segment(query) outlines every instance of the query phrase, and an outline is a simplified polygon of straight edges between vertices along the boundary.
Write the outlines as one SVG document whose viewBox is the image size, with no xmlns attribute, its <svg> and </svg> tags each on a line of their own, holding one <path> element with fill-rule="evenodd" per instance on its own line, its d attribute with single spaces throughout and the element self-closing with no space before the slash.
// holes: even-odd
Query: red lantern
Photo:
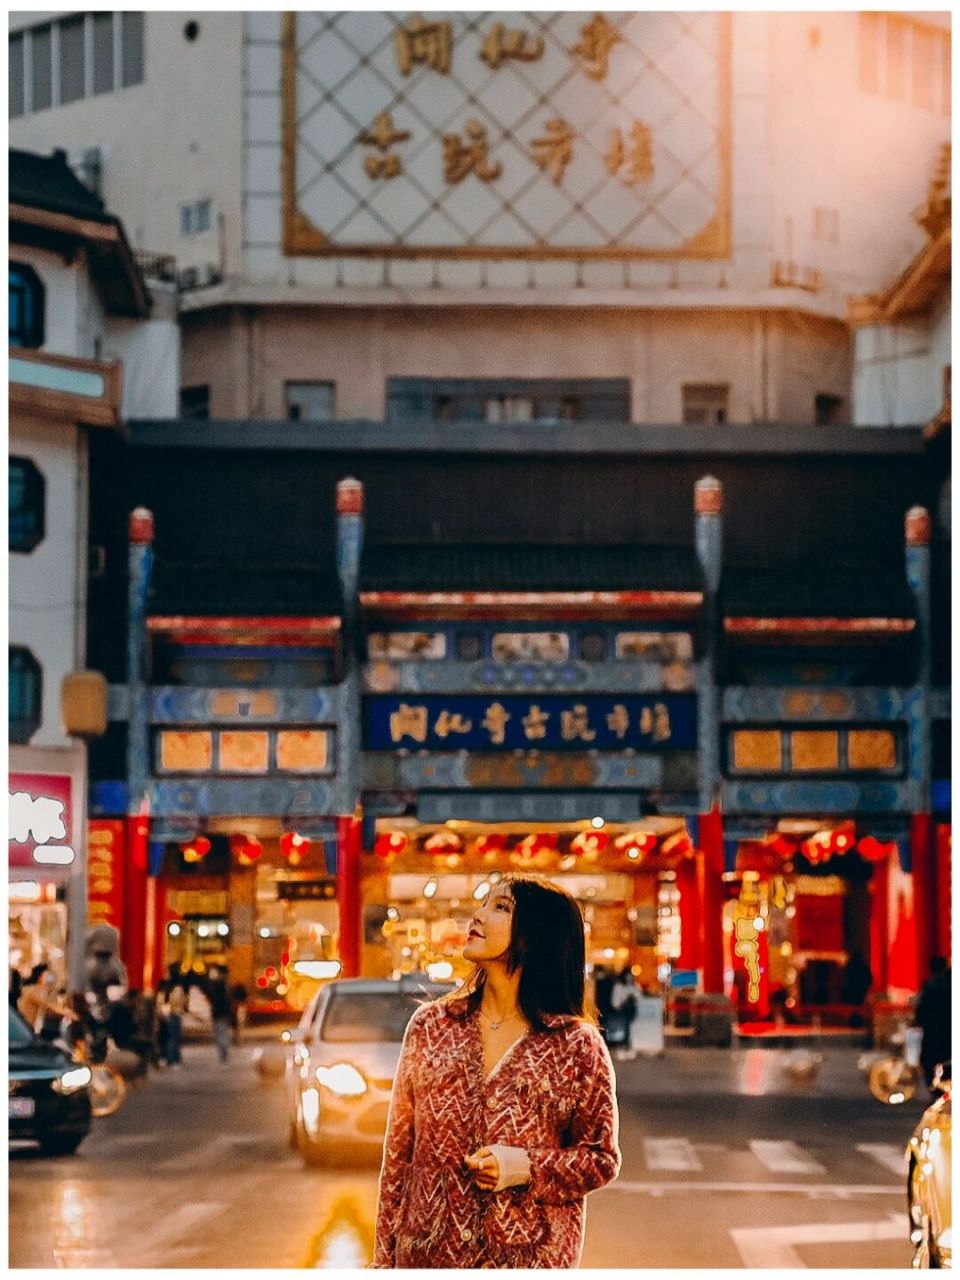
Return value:
<svg viewBox="0 0 960 1280">
<path fill-rule="evenodd" d="M 517 850 L 522 858 L 533 858 L 545 852 L 556 852 L 557 846 L 557 838 L 555 833 L 530 833 L 517 845 Z"/>
<path fill-rule="evenodd" d="M 818 865 L 826 862 L 833 856 L 834 850 L 833 833 L 828 831 L 820 831 L 803 843 L 802 850 L 804 857 L 813 865 Z"/>
<path fill-rule="evenodd" d="M 896 844 L 884 843 L 871 835 L 867 835 L 860 840 L 857 845 L 857 850 L 866 861 L 872 864 L 879 864 L 887 860 L 890 855 L 891 850 Z"/>
<path fill-rule="evenodd" d="M 693 856 L 695 851 L 693 843 L 685 829 L 681 829 L 668 836 L 661 844 L 660 851 L 664 858 L 673 863 L 679 862 L 681 859 Z"/>
<path fill-rule="evenodd" d="M 782 833 L 777 832 L 768 842 L 770 849 L 782 859 L 786 860 L 795 855 L 796 850 L 796 846 L 795 842 Z"/>
<path fill-rule="evenodd" d="M 283 832 L 279 839 L 279 848 L 291 865 L 297 866 L 309 852 L 310 846 L 310 840 L 296 833 Z"/>
<path fill-rule="evenodd" d="M 620 835 L 615 840 L 615 848 L 632 861 L 636 862 L 656 848 L 657 836 L 651 832 L 635 831 Z"/>
<path fill-rule="evenodd" d="M 239 833 L 232 836 L 230 842 L 231 853 L 236 857 L 240 865 L 246 866 L 253 865 L 260 857 L 263 851 L 262 844 L 254 838 Z"/>
<path fill-rule="evenodd" d="M 210 851 L 211 843 L 209 839 L 203 836 L 198 836 L 183 847 L 182 848 L 184 861 L 191 863 L 200 861 Z"/>
<path fill-rule="evenodd" d="M 457 854 L 462 853 L 462 841 L 456 833 L 445 830 L 441 830 L 434 833 L 425 840 L 423 847 L 427 853 L 442 855 Z"/>
<path fill-rule="evenodd" d="M 378 857 L 386 858 L 400 854 L 406 849 L 408 842 L 408 837 L 404 832 L 395 831 L 379 834 L 375 840 L 374 852 Z"/>
<path fill-rule="evenodd" d="M 609 842 L 608 832 L 592 830 L 579 832 L 571 841 L 570 848 L 574 853 L 595 857 L 604 851 Z"/>
<path fill-rule="evenodd" d="M 503 851 L 507 845 L 507 836 L 501 833 L 487 833 L 479 836 L 476 841 L 476 852 L 482 856 L 495 854 Z"/>
</svg>

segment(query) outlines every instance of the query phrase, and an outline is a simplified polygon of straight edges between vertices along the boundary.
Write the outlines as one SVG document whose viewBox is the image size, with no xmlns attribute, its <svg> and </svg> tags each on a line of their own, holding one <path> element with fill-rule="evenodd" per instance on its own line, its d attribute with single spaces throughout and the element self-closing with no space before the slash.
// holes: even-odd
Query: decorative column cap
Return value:
<svg viewBox="0 0 960 1280">
<path fill-rule="evenodd" d="M 931 535 L 931 520 L 928 510 L 921 506 L 914 506 L 907 511 L 905 519 L 905 538 L 907 546 L 929 546 Z"/>
<path fill-rule="evenodd" d="M 364 488 L 363 483 L 352 477 L 348 477 L 339 481 L 336 487 L 336 515 L 362 515 L 364 508 Z"/>
<path fill-rule="evenodd" d="M 130 513 L 128 528 L 129 543 L 140 545 L 151 544 L 154 539 L 154 522 L 153 513 L 145 507 L 139 505 Z"/>
<path fill-rule="evenodd" d="M 708 475 L 697 480 L 694 487 L 695 509 L 695 515 L 721 515 L 723 508 L 723 487 L 720 481 L 713 477 Z"/>
</svg>

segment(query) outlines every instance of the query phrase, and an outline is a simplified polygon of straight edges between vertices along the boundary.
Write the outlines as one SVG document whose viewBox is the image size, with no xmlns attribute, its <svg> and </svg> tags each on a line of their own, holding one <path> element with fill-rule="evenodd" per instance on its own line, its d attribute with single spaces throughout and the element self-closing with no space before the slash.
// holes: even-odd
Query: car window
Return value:
<svg viewBox="0 0 960 1280">
<path fill-rule="evenodd" d="M 33 1035 L 27 1024 L 14 1009 L 9 1008 L 9 1038 L 8 1042 L 11 1049 L 21 1049 L 29 1047 L 33 1042 Z"/>
<path fill-rule="evenodd" d="M 409 1018 L 424 1001 L 424 995 L 397 991 L 375 992 L 333 992 L 327 1004 L 320 1029 L 320 1040 L 326 1043 L 401 1043 Z"/>
</svg>

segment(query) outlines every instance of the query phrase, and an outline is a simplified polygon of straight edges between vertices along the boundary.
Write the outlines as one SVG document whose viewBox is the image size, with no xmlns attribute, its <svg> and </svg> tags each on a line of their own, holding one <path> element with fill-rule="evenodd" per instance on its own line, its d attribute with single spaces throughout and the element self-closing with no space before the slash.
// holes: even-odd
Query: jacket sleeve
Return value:
<svg viewBox="0 0 960 1280">
<path fill-rule="evenodd" d="M 413 1083 L 415 1078 L 419 1039 L 418 1012 L 411 1020 L 406 1029 L 390 1103 L 380 1176 L 373 1268 L 394 1268 L 396 1237 L 400 1226 L 403 1207 L 402 1200 L 405 1180 L 412 1158 L 415 1133 L 415 1103 Z"/>
<path fill-rule="evenodd" d="M 613 1066 L 607 1049 L 600 1036 L 593 1028 L 585 1028 L 583 1047 L 577 1055 L 577 1078 L 584 1083 L 568 1127 L 570 1145 L 556 1148 L 536 1148 L 529 1150 L 531 1177 L 529 1190 L 533 1198 L 544 1204 L 558 1205 L 581 1199 L 586 1194 L 612 1181 L 620 1171 L 621 1155 L 618 1143 L 619 1121 Z"/>
</svg>

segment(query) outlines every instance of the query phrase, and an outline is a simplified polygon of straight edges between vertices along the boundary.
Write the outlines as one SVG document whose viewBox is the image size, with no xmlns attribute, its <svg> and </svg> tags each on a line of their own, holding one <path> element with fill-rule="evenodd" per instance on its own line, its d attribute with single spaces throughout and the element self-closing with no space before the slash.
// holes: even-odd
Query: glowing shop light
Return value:
<svg viewBox="0 0 960 1280">
<path fill-rule="evenodd" d="M 605 819 L 601 816 L 597 815 L 591 819 L 591 826 L 595 829 L 600 829 L 604 827 L 605 823 Z"/>
<path fill-rule="evenodd" d="M 436 896 L 439 886 L 439 880 L 435 877 L 430 877 L 426 882 L 423 889 L 423 894 L 424 898 L 431 899 Z"/>
<path fill-rule="evenodd" d="M 481 881 L 475 888 L 472 895 L 475 900 L 479 901 L 484 899 L 489 893 L 492 887 L 489 881 Z"/>
<path fill-rule="evenodd" d="M 452 978 L 454 970 L 452 964 L 448 961 L 437 961 L 427 965 L 427 973 L 430 979 L 434 981 L 443 981 Z"/>
<path fill-rule="evenodd" d="M 293 966 L 293 970 L 297 975 L 317 980 L 324 980 L 336 978 L 339 974 L 342 966 L 340 960 L 297 960 Z"/>
<path fill-rule="evenodd" d="M 44 865 L 65 866 L 72 864 L 76 856 L 73 848 L 69 846 L 36 846 L 32 854 L 34 862 Z"/>
</svg>

